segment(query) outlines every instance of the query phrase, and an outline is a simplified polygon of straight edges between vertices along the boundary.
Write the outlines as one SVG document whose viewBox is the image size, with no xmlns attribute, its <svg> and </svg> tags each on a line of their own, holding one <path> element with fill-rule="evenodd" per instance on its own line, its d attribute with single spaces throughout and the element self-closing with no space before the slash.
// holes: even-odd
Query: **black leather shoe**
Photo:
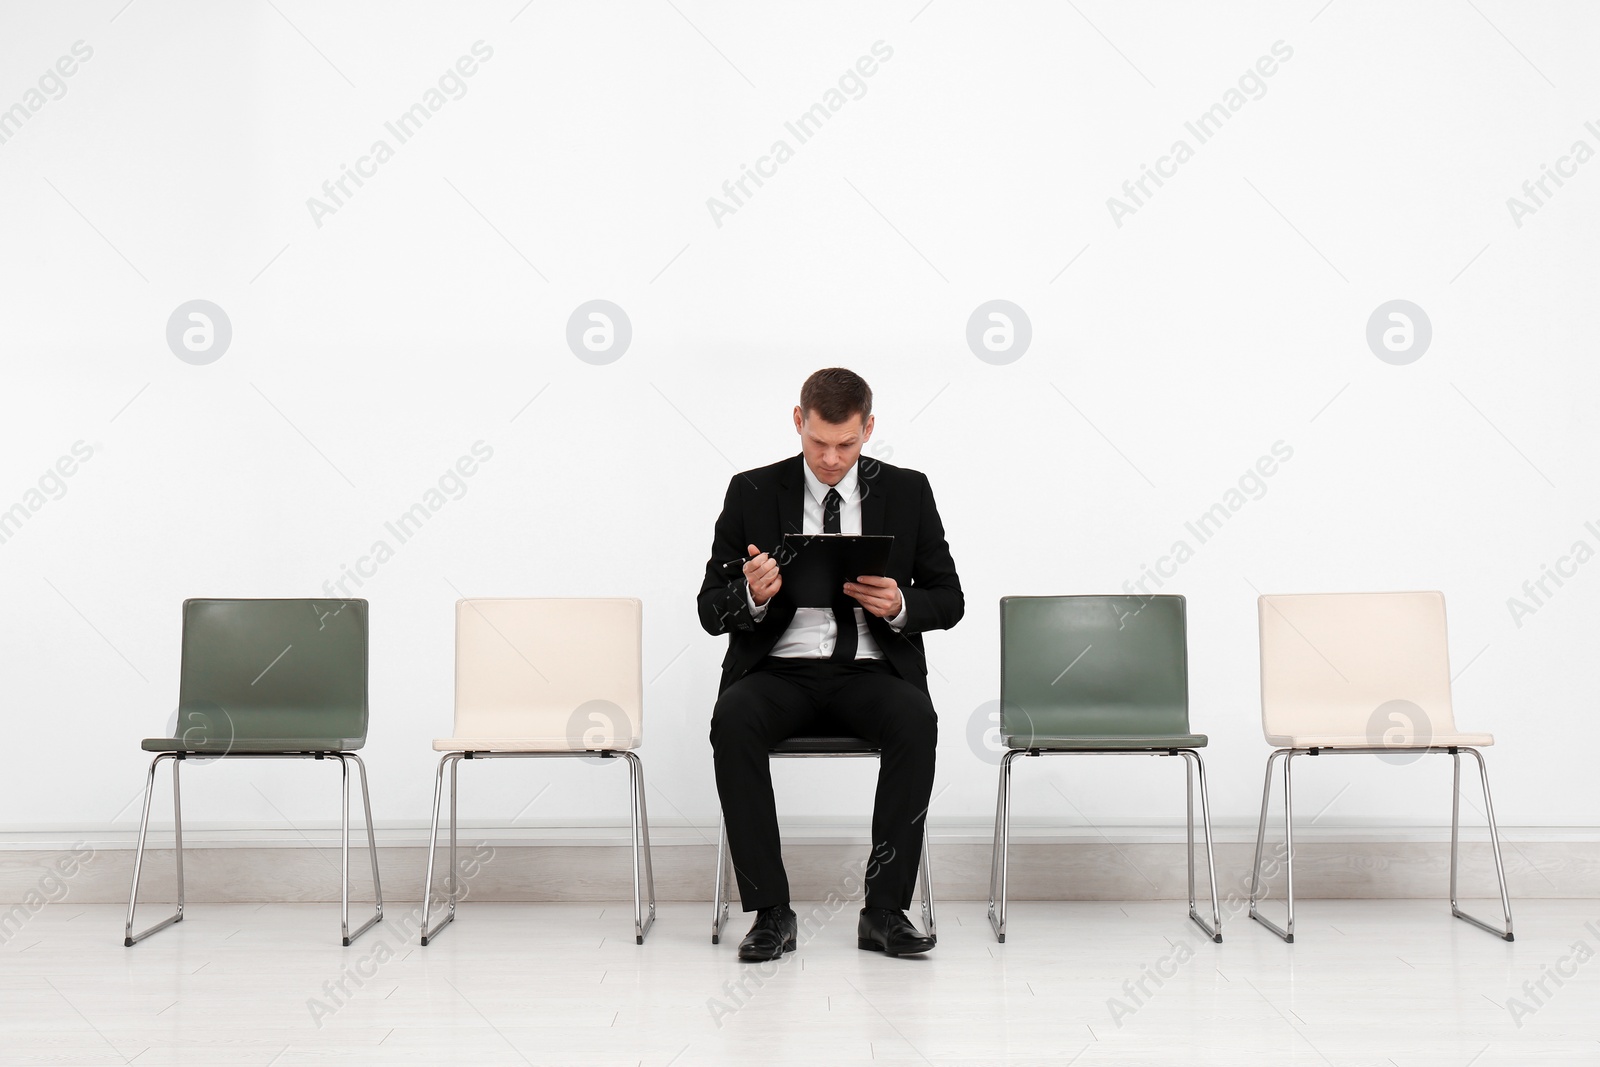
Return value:
<svg viewBox="0 0 1600 1067">
<path fill-rule="evenodd" d="M 758 910 L 756 918 L 749 932 L 739 945 L 738 957 L 741 961 L 760 962 L 780 959 L 784 952 L 796 950 L 797 921 L 795 912 L 787 905 L 779 905 Z"/>
<path fill-rule="evenodd" d="M 936 939 L 918 932 L 901 910 L 865 907 L 861 911 L 858 926 L 858 947 L 863 950 L 880 951 L 891 957 L 924 953 L 935 947 Z"/>
</svg>

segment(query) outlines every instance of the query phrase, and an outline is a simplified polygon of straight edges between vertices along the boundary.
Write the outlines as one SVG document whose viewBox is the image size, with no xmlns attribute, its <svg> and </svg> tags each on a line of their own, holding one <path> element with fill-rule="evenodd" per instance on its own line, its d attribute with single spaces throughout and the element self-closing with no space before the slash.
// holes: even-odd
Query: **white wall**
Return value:
<svg viewBox="0 0 1600 1067">
<path fill-rule="evenodd" d="M 77 441 L 93 455 L 0 546 L 0 659 L 14 756 L 0 782 L 0 824 L 12 831 L 133 825 L 142 736 L 161 732 L 175 708 L 181 599 L 199 595 L 317 596 L 478 440 L 494 458 L 358 592 L 373 602 L 371 767 L 380 822 L 418 824 L 431 792 L 431 739 L 450 725 L 452 603 L 458 595 L 635 594 L 646 601 L 647 765 L 658 822 L 715 823 L 706 724 L 724 643 L 700 631 L 692 604 L 727 478 L 796 450 L 788 413 L 804 375 L 822 365 L 850 365 L 875 387 L 878 455 L 931 476 L 969 601 L 963 623 L 927 639 L 943 726 L 934 828 L 988 818 L 995 771 L 968 743 L 973 714 L 998 695 L 997 597 L 1009 593 L 1119 592 L 1281 440 L 1294 456 L 1165 587 L 1189 596 L 1194 723 L 1206 733 L 1218 821 L 1251 821 L 1261 778 L 1254 596 L 1260 592 L 1440 588 L 1448 595 L 1460 722 L 1493 733 L 1498 812 L 1508 826 L 1600 827 L 1590 768 L 1599 564 L 1586 564 L 1519 626 L 1506 601 L 1581 540 L 1600 548 L 1594 243 L 1600 162 L 1583 165 L 1533 213 L 1514 220 L 1506 200 L 1582 141 L 1600 149 L 1593 50 L 1600 14 L 1580 3 L 974 4 L 490 3 L 100 2 L 0 9 L 0 108 L 15 104 L 78 40 L 94 52 L 0 147 L 4 220 L 0 509 L 19 502 Z M 1176 769 L 1155 763 L 1052 760 L 1021 767 L 1017 812 L 1060 825 L 1170 823 L 1182 812 Z M 1436 824 L 1446 818 L 1447 762 L 1399 771 L 1366 758 L 1306 768 L 1300 809 L 1329 826 Z M 323 767 L 247 764 L 195 773 L 188 796 L 196 825 L 325 825 L 336 793 Z M 537 825 L 623 815 L 621 773 L 537 763 L 482 771 L 463 802 L 469 818 Z M 866 817 L 867 769 L 833 764 L 783 770 L 782 807 L 798 821 Z M 632 320 L 632 346 L 609 366 L 581 362 L 565 345 L 567 316 L 594 297 L 615 301 Z M 211 365 L 180 362 L 164 337 L 173 309 L 199 297 L 225 309 L 234 337 Z M 1380 361 L 1365 341 L 1368 316 L 1396 297 L 1424 308 L 1434 339 L 1409 366 Z M 969 314 L 996 297 L 1026 309 L 1033 342 L 1014 363 L 982 362 L 965 341 Z M 384 130 L 480 40 L 494 53 L 408 144 Z M 807 144 L 784 130 L 881 40 L 893 53 Z M 1206 144 L 1184 130 L 1280 40 L 1293 53 Z M 719 227 L 706 202 L 781 137 L 795 156 Z M 1106 203 L 1180 137 L 1195 154 L 1120 227 Z M 381 137 L 395 155 L 318 226 L 306 202 Z"/>
</svg>

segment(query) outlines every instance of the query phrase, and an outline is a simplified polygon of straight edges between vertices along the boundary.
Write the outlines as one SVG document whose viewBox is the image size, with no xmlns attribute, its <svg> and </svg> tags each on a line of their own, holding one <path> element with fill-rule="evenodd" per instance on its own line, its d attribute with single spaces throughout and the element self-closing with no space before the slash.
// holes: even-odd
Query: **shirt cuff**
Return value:
<svg viewBox="0 0 1600 1067">
<path fill-rule="evenodd" d="M 758 623 L 762 621 L 770 606 L 770 600 L 765 604 L 757 606 L 754 601 L 747 582 L 745 584 L 745 594 L 751 617 L 753 621 Z"/>
<path fill-rule="evenodd" d="M 905 600 L 902 591 L 902 609 L 899 614 L 890 619 L 886 620 L 888 625 L 892 628 L 898 631 L 904 628 L 907 621 L 908 615 L 908 604 Z"/>
</svg>

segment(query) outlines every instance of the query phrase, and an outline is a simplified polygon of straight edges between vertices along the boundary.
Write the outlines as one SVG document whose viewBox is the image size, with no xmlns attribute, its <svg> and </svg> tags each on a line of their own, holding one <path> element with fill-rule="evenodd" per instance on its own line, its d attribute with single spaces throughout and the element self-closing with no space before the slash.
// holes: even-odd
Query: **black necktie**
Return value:
<svg viewBox="0 0 1600 1067">
<path fill-rule="evenodd" d="M 836 643 L 830 659 L 834 661 L 853 661 L 856 657 L 858 642 L 854 600 L 840 591 L 835 597 L 832 608 L 836 626 Z M 836 488 L 830 488 L 823 502 L 823 534 L 841 534 L 841 523 L 842 497 Z"/>
</svg>

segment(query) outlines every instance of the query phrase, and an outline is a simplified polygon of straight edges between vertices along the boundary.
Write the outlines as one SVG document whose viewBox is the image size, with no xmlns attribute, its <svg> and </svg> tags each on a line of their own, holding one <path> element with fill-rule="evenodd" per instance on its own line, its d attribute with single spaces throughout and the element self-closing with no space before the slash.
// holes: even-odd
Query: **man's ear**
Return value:
<svg viewBox="0 0 1600 1067">
<path fill-rule="evenodd" d="M 797 405 L 793 410 L 793 419 L 796 433 L 799 434 L 803 432 L 803 412 L 801 407 Z"/>
<path fill-rule="evenodd" d="M 870 440 L 875 424 L 875 415 L 867 418 L 863 428 L 862 443 L 864 444 Z"/>
</svg>

